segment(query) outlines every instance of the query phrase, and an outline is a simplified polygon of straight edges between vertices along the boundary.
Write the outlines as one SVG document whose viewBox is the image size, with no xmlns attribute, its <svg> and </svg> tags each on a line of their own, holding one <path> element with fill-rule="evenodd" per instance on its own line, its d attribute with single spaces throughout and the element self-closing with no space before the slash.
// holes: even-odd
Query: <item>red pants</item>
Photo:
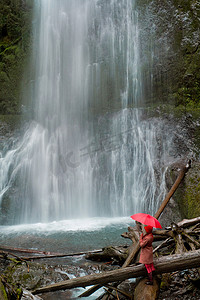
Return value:
<svg viewBox="0 0 200 300">
<path fill-rule="evenodd" d="M 153 263 L 149 264 L 145 264 L 145 266 L 147 270 L 148 273 L 152 273 L 150 272 L 155 271 L 155 268 Z"/>
</svg>

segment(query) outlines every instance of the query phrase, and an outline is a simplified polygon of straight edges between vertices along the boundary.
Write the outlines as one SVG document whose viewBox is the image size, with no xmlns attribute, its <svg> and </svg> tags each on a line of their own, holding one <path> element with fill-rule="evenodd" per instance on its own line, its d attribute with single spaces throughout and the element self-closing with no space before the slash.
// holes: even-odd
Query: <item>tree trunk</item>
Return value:
<svg viewBox="0 0 200 300">
<path fill-rule="evenodd" d="M 146 267 L 142 264 L 131 266 L 125 268 L 121 268 L 116 270 L 105 272 L 98 274 L 89 275 L 64 281 L 34 290 L 32 293 L 37 294 L 49 292 L 58 290 L 62 290 L 69 289 L 77 287 L 85 287 L 91 285 L 99 284 L 103 285 L 109 283 L 119 281 L 123 281 L 129 278 L 134 278 L 144 276 L 146 275 Z M 168 256 L 161 257 L 154 260 L 155 269 L 156 269 L 155 273 L 158 274 L 171 272 L 179 270 L 183 270 L 187 268 L 196 268 L 200 267 L 200 250 L 196 250 L 181 254 L 177 254 Z"/>
<path fill-rule="evenodd" d="M 169 201 L 172 196 L 178 187 L 183 178 L 184 178 L 185 174 L 191 166 L 191 161 L 190 159 L 186 166 L 183 167 L 180 172 L 178 177 L 165 198 L 160 206 L 158 210 L 154 216 L 157 220 L 161 214 Z"/>
<path fill-rule="evenodd" d="M 140 245 L 138 241 L 134 246 L 134 247 L 132 251 L 122 266 L 122 268 L 125 268 L 130 265 L 132 261 L 140 249 Z"/>
</svg>

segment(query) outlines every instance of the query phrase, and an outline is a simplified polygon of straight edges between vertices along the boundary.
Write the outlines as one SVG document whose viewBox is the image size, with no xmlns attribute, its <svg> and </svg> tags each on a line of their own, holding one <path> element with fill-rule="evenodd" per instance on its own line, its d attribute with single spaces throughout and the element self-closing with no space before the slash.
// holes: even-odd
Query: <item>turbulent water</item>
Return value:
<svg viewBox="0 0 200 300">
<path fill-rule="evenodd" d="M 138 13 L 133 0 L 35 0 L 33 27 L 34 37 L 31 69 L 32 79 L 30 83 L 27 109 L 32 109 L 32 117 L 28 123 L 23 137 L 17 139 L 9 150 L 3 149 L 0 160 L 0 182 L 1 224 L 19 224 L 81 218 L 106 217 L 110 218 L 127 216 L 140 211 L 154 213 L 165 192 L 164 178 L 167 155 L 171 147 L 170 140 L 163 128 L 164 124 L 157 120 L 144 120 L 142 106 L 144 85 L 143 87 L 140 54 L 140 25 L 138 21 Z"/>
</svg>

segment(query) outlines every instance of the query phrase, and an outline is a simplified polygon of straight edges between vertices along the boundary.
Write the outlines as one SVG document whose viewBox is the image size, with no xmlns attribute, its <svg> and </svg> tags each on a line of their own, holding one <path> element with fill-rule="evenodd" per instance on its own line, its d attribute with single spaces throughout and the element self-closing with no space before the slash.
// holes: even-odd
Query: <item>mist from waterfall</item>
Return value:
<svg viewBox="0 0 200 300">
<path fill-rule="evenodd" d="M 31 71 L 33 75 L 30 83 L 28 104 L 33 110 L 31 119 L 22 138 L 18 139 L 10 150 L 2 152 L 0 175 L 1 222 L 10 224 L 21 223 L 46 222 L 56 220 L 79 218 L 128 216 L 136 212 L 142 211 L 153 213 L 165 192 L 165 161 L 170 145 L 170 139 L 157 130 L 165 125 L 157 120 L 145 120 L 141 106 L 143 95 L 140 55 L 140 34 L 137 10 L 133 0 L 35 0 L 35 10 L 33 26 L 34 35 Z"/>
</svg>

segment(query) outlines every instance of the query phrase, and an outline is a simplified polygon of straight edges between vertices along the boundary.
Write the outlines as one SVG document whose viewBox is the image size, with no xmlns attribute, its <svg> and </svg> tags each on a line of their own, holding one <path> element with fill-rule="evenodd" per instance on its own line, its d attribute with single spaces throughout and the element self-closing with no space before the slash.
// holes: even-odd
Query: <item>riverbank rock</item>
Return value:
<svg viewBox="0 0 200 300">
<path fill-rule="evenodd" d="M 8 300 L 7 294 L 6 293 L 5 288 L 1 280 L 0 281 L 0 299 L 3 300 Z"/>
<path fill-rule="evenodd" d="M 157 299 L 159 292 L 159 283 L 154 277 L 153 281 L 153 285 L 146 285 L 147 279 L 144 278 L 140 280 L 135 289 L 134 294 L 134 300 L 152 300 Z"/>
<path fill-rule="evenodd" d="M 159 295 L 158 300 L 179 300 L 177 299 L 186 300 L 199 300 L 200 298 L 200 269 L 186 269 L 188 270 L 179 271 L 171 273 L 163 274 L 161 278 L 160 291 Z"/>
<path fill-rule="evenodd" d="M 52 266 L 45 264 L 33 263 L 28 262 L 27 265 L 24 263 L 20 263 L 16 264 L 16 262 L 12 262 L 6 269 L 5 268 L 4 275 L 8 283 L 12 284 L 13 286 L 17 286 L 18 282 L 24 289 L 31 290 L 32 290 L 39 287 L 47 285 L 53 282 L 58 282 L 63 280 L 67 280 L 69 278 L 66 273 L 60 271 Z"/>
<path fill-rule="evenodd" d="M 31 294 L 30 292 L 24 289 L 23 290 L 23 294 L 21 300 L 43 300 L 43 299 L 36 295 L 36 296 Z"/>
</svg>

